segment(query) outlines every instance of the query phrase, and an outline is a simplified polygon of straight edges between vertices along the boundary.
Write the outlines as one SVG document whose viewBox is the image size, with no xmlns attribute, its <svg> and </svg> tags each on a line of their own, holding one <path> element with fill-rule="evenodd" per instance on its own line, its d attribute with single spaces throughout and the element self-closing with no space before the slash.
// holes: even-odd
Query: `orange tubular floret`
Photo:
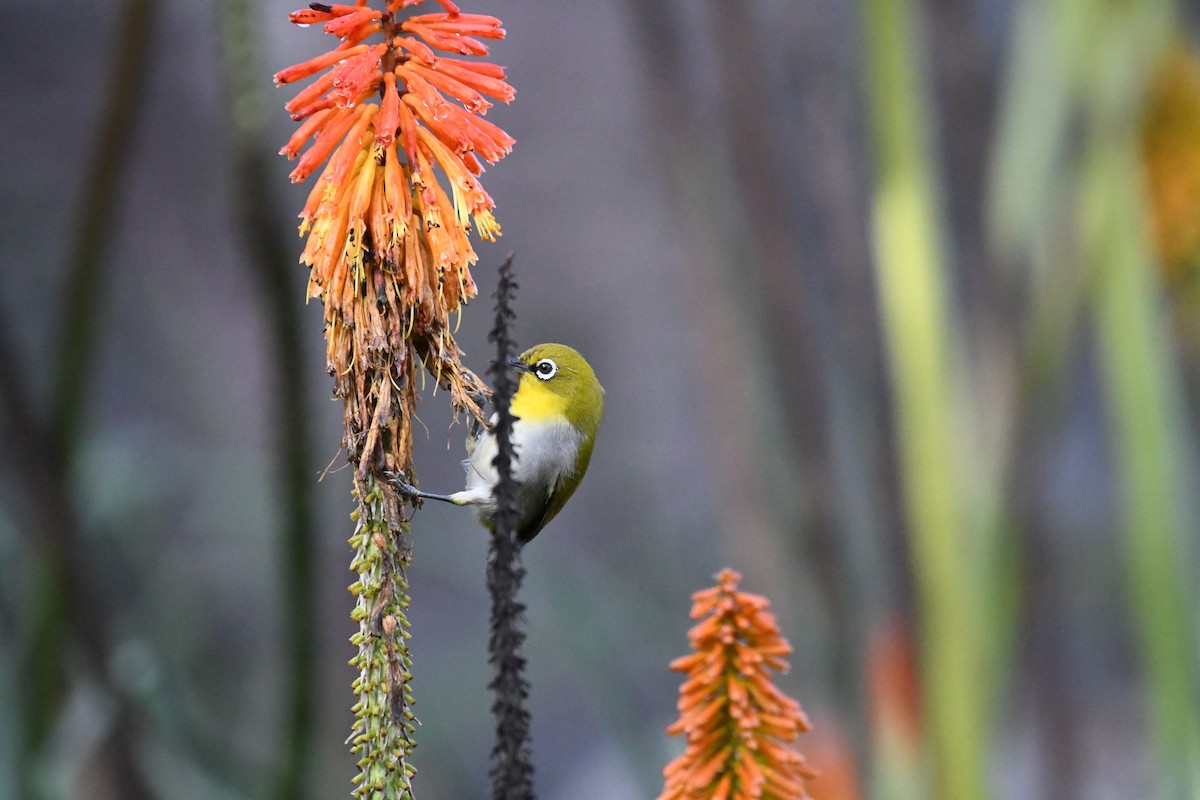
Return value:
<svg viewBox="0 0 1200 800">
<path fill-rule="evenodd" d="M 504 157 L 511 149 L 511 138 L 496 126 L 452 104 L 445 104 L 446 114 L 439 120 L 430 108 L 418 110 L 427 125 L 448 145 L 452 145 L 456 152 L 475 151 L 490 163 L 495 163 Z M 499 142 L 493 135 L 500 137 Z"/>
<path fill-rule="evenodd" d="M 411 61 L 404 66 L 406 70 L 417 75 L 441 91 L 462 102 L 467 111 L 478 114 L 484 114 L 492 105 L 479 92 L 467 85 L 444 73 L 426 66 L 415 61 Z"/>
<path fill-rule="evenodd" d="M 496 147 L 486 149 L 480 145 L 482 141 L 476 137 L 472 138 L 477 150 L 490 162 L 494 164 L 511 152 L 516 140 L 496 125 L 477 116 L 464 113 L 462 114 L 468 120 L 468 124 L 479 134 L 486 137 L 486 144 L 494 143 Z"/>
<path fill-rule="evenodd" d="M 706 638 L 714 634 L 720 628 L 722 620 L 716 616 L 711 616 L 696 624 L 688 633 L 688 636 L 694 646 L 702 644 Z M 700 646 L 695 649 L 702 649 Z"/>
<path fill-rule="evenodd" d="M 791 646 L 785 641 L 780 638 L 773 641 L 760 643 L 756 648 L 759 652 L 765 655 L 789 655 L 792 651 Z"/>
<path fill-rule="evenodd" d="M 370 92 L 380 79 L 378 68 L 387 45 L 380 44 L 366 47 L 360 55 L 344 60 L 333 72 L 333 88 L 330 94 L 338 105 L 354 105 L 365 92 Z"/>
<path fill-rule="evenodd" d="M 317 56 L 276 73 L 273 79 L 277 85 L 287 84 L 310 76 L 329 66 L 366 50 L 366 45 L 360 45 L 347 50 L 335 49 Z"/>
<path fill-rule="evenodd" d="M 473 153 L 468 152 L 460 155 L 464 164 L 471 173 L 476 176 L 480 175 L 485 171 L 481 162 L 477 159 Z"/>
<path fill-rule="evenodd" d="M 293 134 L 283 148 L 279 151 L 280 155 L 286 156 L 289 160 L 294 159 L 304 145 L 327 120 L 331 112 L 330 110 L 324 110 L 309 117 Z"/>
<path fill-rule="evenodd" d="M 674 671 L 687 672 L 694 667 L 703 663 L 705 654 L 701 653 L 693 653 L 674 659 L 669 665 L 669 669 Z"/>
<path fill-rule="evenodd" d="M 757 610 L 765 610 L 769 605 L 769 600 L 761 595 L 742 592 L 737 594 L 737 604 L 745 608 L 751 608 Z M 774 621 L 774 615 L 764 611 L 764 616 Z"/>
<path fill-rule="evenodd" d="M 363 148 L 363 134 L 379 107 L 372 104 L 361 107 L 355 117 L 354 125 L 335 153 L 325 177 L 339 187 L 344 185 L 354 166 L 357 159 Z"/>
<path fill-rule="evenodd" d="M 418 25 L 427 27 L 435 30 L 461 34 L 475 35 L 498 39 L 504 38 L 505 33 L 500 20 L 492 16 L 476 14 L 428 14 L 409 17 L 406 21 Z"/>
<path fill-rule="evenodd" d="M 283 107 L 292 114 L 293 119 L 299 119 L 308 114 L 300 114 L 300 110 L 318 101 L 333 87 L 334 75 L 332 71 L 324 74 L 311 84 L 300 91 Z"/>
<path fill-rule="evenodd" d="M 389 147 L 393 141 L 400 122 L 400 99 L 396 87 L 396 76 L 390 72 L 384 75 L 385 88 L 380 112 L 375 122 L 376 142 L 379 147 L 385 149 Z"/>
<path fill-rule="evenodd" d="M 369 208 L 370 212 L 366 220 L 371 240 L 371 244 L 381 262 L 385 264 L 392 262 L 391 253 L 393 245 L 392 227 L 385 192 L 384 167 L 374 167 L 376 174 L 373 180 Z"/>
<path fill-rule="evenodd" d="M 365 2 L 359 2 L 355 5 L 337 4 L 319 4 L 322 10 L 326 10 L 331 17 L 340 17 L 361 12 L 365 7 Z M 381 16 L 383 12 L 374 12 L 377 16 Z"/>
<path fill-rule="evenodd" d="M 376 168 L 372 158 L 368 155 L 364 158 L 360 157 L 357 172 L 351 180 L 351 185 L 348 191 L 349 213 L 351 220 L 355 222 L 365 220 L 367 211 L 369 207 L 376 173 Z"/>
<path fill-rule="evenodd" d="M 460 160 L 424 128 L 417 132 L 420 138 L 419 147 L 422 153 L 436 161 L 450 183 L 450 187 L 454 195 L 454 208 L 457 227 L 466 230 L 470 223 L 470 214 L 488 210 L 492 200 L 467 171 Z"/>
<path fill-rule="evenodd" d="M 707 695 L 710 690 L 710 681 L 706 680 L 707 676 L 699 674 L 690 678 L 682 684 L 679 691 L 681 696 L 689 696 L 694 693 L 698 695 Z"/>
<path fill-rule="evenodd" d="M 416 96 L 424 106 L 432 111 L 445 103 L 444 99 L 432 85 L 412 69 L 413 65 L 405 64 L 398 67 L 396 71 L 398 76 L 404 81 L 407 91 Z"/>
<path fill-rule="evenodd" d="M 342 139 L 346 132 L 351 128 L 355 121 L 356 115 L 352 113 L 343 113 L 338 115 L 330 115 L 328 123 L 322 128 L 316 139 L 300 160 L 289 176 L 293 183 L 303 182 L 329 155 Z"/>
<path fill-rule="evenodd" d="M 504 67 L 487 61 L 457 59 L 448 57 L 438 59 L 439 65 L 448 65 L 484 76 L 503 80 L 506 76 Z"/>
<path fill-rule="evenodd" d="M 404 107 L 415 113 L 430 131 L 456 152 L 462 152 L 472 148 L 471 140 L 466 134 L 461 125 L 455 124 L 453 117 L 453 106 L 449 104 L 442 104 L 438 109 L 445 109 L 445 119 L 438 119 L 431 107 L 415 98 L 412 93 L 406 93 L 402 98 Z M 404 121 L 402 114 L 402 126 Z"/>
<path fill-rule="evenodd" d="M 400 226 L 406 226 L 408 219 L 412 212 L 411 205 L 411 185 L 400 162 L 396 148 L 393 143 L 385 152 L 385 193 L 388 200 L 388 207 L 393 210 L 396 220 Z"/>
<path fill-rule="evenodd" d="M 463 55 L 486 56 L 489 51 L 486 45 L 471 37 L 445 33 L 421 24 L 414 23 L 409 19 L 402 22 L 402 30 L 418 35 L 434 48 Z"/>
<path fill-rule="evenodd" d="M 433 188 L 436 184 L 427 160 L 418 149 L 418 159 L 414 168 L 414 184 L 426 233 L 440 226 L 440 210 L 437 195 Z"/>
<path fill-rule="evenodd" d="M 686 786 L 694 792 L 702 791 L 712 785 L 718 774 L 722 773 L 728 758 L 726 753 L 718 753 L 705 763 L 694 769 L 688 777 Z"/>
<path fill-rule="evenodd" d="M 324 26 L 324 30 L 329 34 L 340 37 L 344 37 L 352 34 L 359 28 L 380 19 L 382 15 L 382 11 L 364 8 L 360 8 L 327 22 Z"/>
<path fill-rule="evenodd" d="M 408 51 L 412 58 L 428 66 L 433 66 L 441 61 L 429 46 L 418 40 L 410 36 L 397 36 L 393 41 L 393 45 L 404 50 Z"/>
<path fill-rule="evenodd" d="M 516 93 L 514 88 L 503 80 L 504 74 L 502 70 L 499 77 L 462 68 L 451 59 L 441 59 L 433 68 L 439 73 L 455 80 L 483 94 L 497 99 L 505 103 L 510 103 L 514 98 Z"/>
<path fill-rule="evenodd" d="M 361 42 L 369 36 L 380 32 L 383 29 L 381 23 L 377 21 L 367 21 L 352 30 L 342 37 L 343 44 L 350 46 L 354 46 Z"/>
<path fill-rule="evenodd" d="M 332 187 L 325 178 L 324 170 L 321 176 L 313 185 L 302 211 L 299 215 L 302 221 L 300 228 L 301 235 L 307 232 L 316 216 L 318 209 L 324 200 L 327 193 L 336 191 L 336 187 Z"/>
<path fill-rule="evenodd" d="M 727 800 L 730 796 L 732 776 L 726 773 L 714 788 L 711 800 Z"/>
<path fill-rule="evenodd" d="M 325 11 L 309 8 L 295 11 L 289 14 L 289 21 L 295 24 L 303 26 L 319 23 L 323 23 L 333 18 L 333 15 Z"/>
<path fill-rule="evenodd" d="M 417 163 L 417 122 L 410 108 L 407 95 L 404 95 L 404 101 L 398 106 L 400 131 L 407 161 L 415 170 Z"/>
</svg>

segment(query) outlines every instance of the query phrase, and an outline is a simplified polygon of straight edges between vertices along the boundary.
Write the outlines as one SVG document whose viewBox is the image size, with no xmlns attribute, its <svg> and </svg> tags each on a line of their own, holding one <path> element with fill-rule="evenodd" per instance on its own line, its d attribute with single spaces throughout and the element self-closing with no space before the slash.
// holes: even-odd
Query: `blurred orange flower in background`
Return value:
<svg viewBox="0 0 1200 800">
<path fill-rule="evenodd" d="M 1180 44 L 1169 55 L 1150 84 L 1142 128 L 1142 147 L 1156 249 L 1170 283 L 1177 286 L 1194 273 L 1200 258 L 1200 59 L 1191 44 Z"/>
<path fill-rule="evenodd" d="M 726 568 L 716 576 L 719 585 L 693 594 L 692 619 L 705 618 L 688 632 L 694 653 L 675 660 L 670 668 L 688 675 L 680 689 L 678 721 L 668 728 L 668 734 L 687 736 L 686 751 L 664 769 L 665 786 L 659 800 L 703 798 L 711 800 L 741 800 L 758 797 L 767 800 L 801 800 L 808 797 L 804 781 L 818 775 L 789 743 L 811 727 L 798 702 L 782 693 L 772 682 L 771 670 L 786 671 L 785 656 L 791 652 L 764 597 L 736 590 L 742 576 Z"/>
</svg>

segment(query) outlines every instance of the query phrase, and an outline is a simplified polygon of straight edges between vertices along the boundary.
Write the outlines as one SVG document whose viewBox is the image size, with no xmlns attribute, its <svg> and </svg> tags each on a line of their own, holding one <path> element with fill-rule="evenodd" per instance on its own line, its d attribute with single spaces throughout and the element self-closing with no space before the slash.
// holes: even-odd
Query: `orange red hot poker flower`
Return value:
<svg viewBox="0 0 1200 800">
<path fill-rule="evenodd" d="M 679 692 L 679 720 L 667 729 L 670 734 L 687 736 L 687 750 L 664 769 L 665 787 L 658 800 L 701 798 L 708 800 L 803 800 L 808 797 L 804 782 L 817 776 L 790 743 L 811 727 L 798 702 L 782 693 L 772 682 L 770 670 L 785 670 L 790 647 L 779 630 L 766 598 L 736 590 L 742 576 L 726 568 L 717 575 L 718 585 L 693 595 L 692 618 L 705 618 L 688 632 L 694 653 L 675 660 L 670 668 L 688 675 Z"/>
<path fill-rule="evenodd" d="M 310 296 L 322 296 L 329 308 L 347 307 L 373 263 L 398 276 L 401 303 L 417 326 L 435 327 L 476 291 L 468 267 L 478 259 L 467 237 L 472 224 L 483 239 L 494 239 L 501 231 L 492 214 L 494 203 L 478 180 L 484 162 L 495 163 L 509 153 L 515 140 L 484 117 L 493 99 L 508 103 L 515 94 L 499 65 L 442 55 L 485 56 L 489 50 L 482 40 L 505 37 L 499 19 L 461 12 L 451 1 L 439 0 L 444 12 L 399 18 L 397 13 L 423 0 L 390 0 L 384 9 L 367 7 L 364 0 L 356 5 L 313 4 L 290 15 L 291 21 L 302 26 L 319 24 L 340 42 L 333 50 L 276 73 L 277 85 L 318 76 L 285 106 L 300 125 L 280 153 L 298 161 L 290 180 L 301 183 L 324 165 L 302 211 L 300 232 L 309 236 L 300 260 L 311 267 Z M 434 173 L 436 166 L 451 187 L 448 195 Z"/>
</svg>

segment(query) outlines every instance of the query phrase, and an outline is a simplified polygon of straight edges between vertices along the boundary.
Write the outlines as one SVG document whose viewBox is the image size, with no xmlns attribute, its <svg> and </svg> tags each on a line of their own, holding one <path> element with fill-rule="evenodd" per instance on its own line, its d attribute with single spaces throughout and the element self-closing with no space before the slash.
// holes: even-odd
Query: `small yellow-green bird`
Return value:
<svg viewBox="0 0 1200 800">
<path fill-rule="evenodd" d="M 547 343 L 534 346 L 508 363 L 520 373 L 518 386 L 512 400 L 514 457 L 513 476 L 520 484 L 517 503 L 520 514 L 516 535 L 521 545 L 530 541 L 558 514 L 579 485 L 589 465 L 595 438 L 602 418 L 604 390 L 587 361 L 574 349 L 563 344 Z M 482 523 L 490 528 L 496 511 L 493 489 L 499 478 L 493 463 L 499 449 L 493 434 L 485 429 L 467 442 L 466 483 L 464 490 L 447 495 L 428 494 L 397 480 L 397 485 L 406 495 L 449 502 L 461 506 L 474 506 Z"/>
</svg>

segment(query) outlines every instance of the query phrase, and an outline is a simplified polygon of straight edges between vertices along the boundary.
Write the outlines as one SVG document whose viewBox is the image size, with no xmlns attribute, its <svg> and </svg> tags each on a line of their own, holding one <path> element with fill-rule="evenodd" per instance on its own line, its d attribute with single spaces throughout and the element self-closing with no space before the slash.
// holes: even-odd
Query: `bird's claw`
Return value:
<svg viewBox="0 0 1200 800">
<path fill-rule="evenodd" d="M 404 480 L 398 473 L 389 471 L 384 473 L 389 483 L 399 491 L 399 493 L 411 499 L 420 498 L 420 492 L 417 488 Z"/>
</svg>

